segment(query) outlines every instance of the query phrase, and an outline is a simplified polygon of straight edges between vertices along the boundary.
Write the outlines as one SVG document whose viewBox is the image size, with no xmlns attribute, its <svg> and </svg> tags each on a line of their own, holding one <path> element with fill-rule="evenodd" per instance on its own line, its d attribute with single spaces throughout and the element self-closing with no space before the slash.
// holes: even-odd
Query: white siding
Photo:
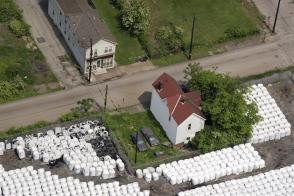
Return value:
<svg viewBox="0 0 294 196">
<path fill-rule="evenodd" d="M 113 64 L 112 65 L 107 67 L 108 68 L 112 68 L 116 65 L 115 60 L 115 54 L 114 54 L 116 49 L 116 45 L 113 43 L 105 40 L 101 40 L 94 44 L 93 45 L 93 55 L 95 59 L 95 53 L 97 53 L 97 56 L 103 56 L 109 54 L 113 54 L 113 56 L 112 60 Z M 93 66 L 96 65 L 97 69 L 92 71 L 99 73 L 104 73 L 106 72 L 106 68 L 105 67 L 103 68 L 99 67 L 99 64 L 97 67 L 98 62 L 97 61 L 93 61 L 92 64 Z M 86 58 L 89 59 L 90 57 L 90 47 L 86 52 Z M 112 50 L 111 52 L 105 52 L 105 48 L 109 49 L 111 46 Z M 86 61 L 85 59 L 85 64 L 89 64 Z M 86 70 L 85 72 L 87 72 Z"/>
<path fill-rule="evenodd" d="M 166 101 L 161 99 L 160 97 L 154 88 L 153 88 L 151 100 L 151 104 L 150 109 L 156 119 L 161 125 L 162 127 L 169 139 L 173 144 L 176 144 L 177 130 L 177 126 L 178 126 L 174 119 L 172 118 L 171 117 L 169 121 L 169 115 L 170 115 L 168 107 Z"/>
<path fill-rule="evenodd" d="M 70 21 L 69 17 L 65 17 L 63 12 L 58 4 L 56 0 L 49 0 L 48 5 L 48 13 L 51 18 L 53 22 L 58 28 L 67 44 L 74 56 L 76 60 L 81 67 L 81 69 L 83 73 L 87 73 L 88 71 L 86 68 L 88 64 L 85 57 L 90 58 L 90 49 L 85 50 L 85 49 L 80 47 L 78 42 L 73 32 L 74 26 L 72 21 Z M 116 44 L 113 43 L 105 40 L 101 40 L 93 44 L 93 56 L 95 51 L 97 51 L 97 56 L 106 55 L 105 50 L 106 46 L 109 49 L 111 46 L 112 50 L 113 51 L 108 53 L 115 53 L 116 48 Z M 98 66 L 96 69 L 92 69 L 93 73 L 99 74 L 100 73 L 104 73 L 106 72 L 106 68 L 100 68 Z M 115 66 L 116 64 L 114 60 L 114 55 L 112 61 L 113 62 L 112 66 L 108 66 L 107 68 L 111 68 Z M 93 65 L 95 64 L 97 66 L 97 62 L 93 62 L 92 66 Z"/>
<path fill-rule="evenodd" d="M 177 129 L 176 144 L 189 142 L 188 137 L 191 139 L 194 137 L 196 132 L 198 132 L 204 128 L 205 120 L 195 114 L 192 114 L 183 122 L 179 125 Z M 191 128 L 189 131 L 188 129 L 190 123 L 191 124 Z"/>
</svg>

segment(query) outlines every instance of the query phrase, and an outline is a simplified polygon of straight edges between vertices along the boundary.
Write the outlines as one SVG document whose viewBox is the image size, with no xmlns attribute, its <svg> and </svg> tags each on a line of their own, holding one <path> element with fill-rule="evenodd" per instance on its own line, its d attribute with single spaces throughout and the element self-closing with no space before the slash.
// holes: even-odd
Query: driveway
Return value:
<svg viewBox="0 0 294 196">
<path fill-rule="evenodd" d="M 23 15 L 26 21 L 31 27 L 31 31 L 33 38 L 45 57 L 48 64 L 55 75 L 58 79 L 66 88 L 70 88 L 81 84 L 82 80 L 79 72 L 74 66 L 61 63 L 59 58 L 67 54 L 65 45 L 62 42 L 62 38 L 59 34 L 55 32 L 54 28 L 45 14 L 46 8 L 46 0 L 16 0 L 16 2 L 23 11 Z M 37 39 L 40 38 L 44 38 L 44 42 L 38 42 Z"/>
</svg>

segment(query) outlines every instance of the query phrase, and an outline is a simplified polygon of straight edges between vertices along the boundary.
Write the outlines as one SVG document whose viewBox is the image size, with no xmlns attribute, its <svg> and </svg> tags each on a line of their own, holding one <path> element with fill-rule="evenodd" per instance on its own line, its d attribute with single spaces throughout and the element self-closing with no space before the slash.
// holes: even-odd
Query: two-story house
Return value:
<svg viewBox="0 0 294 196">
<path fill-rule="evenodd" d="M 92 0 L 48 0 L 48 13 L 54 23 L 58 28 L 76 60 L 81 67 L 81 69 L 84 74 L 88 74 L 90 66 L 90 61 L 91 39 L 92 41 L 92 47 L 93 51 L 92 60 L 92 73 L 98 74 L 107 72 L 107 68 L 113 68 L 116 64 L 115 60 L 116 42 L 114 38 L 98 15 Z"/>
<path fill-rule="evenodd" d="M 175 79 L 168 74 L 164 73 L 152 84 L 153 88 L 152 93 L 150 110 L 156 119 L 160 124 L 171 142 L 176 145 L 189 142 L 193 138 L 197 132 L 201 131 L 204 127 L 205 122 L 205 118 L 201 111 L 200 105 L 201 103 L 201 97 L 200 92 L 196 91 L 189 92 L 185 93 L 178 84 Z"/>
</svg>

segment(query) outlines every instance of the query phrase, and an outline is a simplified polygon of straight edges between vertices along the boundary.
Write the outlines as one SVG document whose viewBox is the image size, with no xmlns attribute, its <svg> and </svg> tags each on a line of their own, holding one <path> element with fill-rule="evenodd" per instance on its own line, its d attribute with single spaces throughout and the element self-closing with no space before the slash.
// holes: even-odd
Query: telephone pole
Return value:
<svg viewBox="0 0 294 196">
<path fill-rule="evenodd" d="M 139 131 L 137 131 L 136 136 L 136 146 L 135 159 L 135 164 L 137 163 L 137 159 L 138 149 L 138 145 L 137 147 L 138 143 L 138 137 Z"/>
<path fill-rule="evenodd" d="M 91 83 L 92 69 L 92 62 L 93 58 L 92 60 L 93 54 L 92 41 L 92 37 L 90 40 L 90 60 L 89 65 L 90 63 L 89 68 L 89 76 L 88 77 L 89 83 Z"/>
<path fill-rule="evenodd" d="M 104 104 L 104 111 L 103 109 L 104 113 L 106 112 L 107 100 L 108 96 L 107 98 L 108 94 L 108 85 L 106 85 L 105 93 Z"/>
<path fill-rule="evenodd" d="M 193 23 L 191 35 L 190 47 L 189 52 L 189 57 L 188 57 L 190 61 L 192 57 L 192 53 L 193 43 L 194 35 L 195 21 L 195 14 L 193 18 Z"/>
<path fill-rule="evenodd" d="M 272 31 L 272 33 L 275 33 L 276 25 L 278 17 L 280 6 L 281 0 L 279 0 L 278 3 L 278 4 L 275 17 L 274 23 Z"/>
</svg>

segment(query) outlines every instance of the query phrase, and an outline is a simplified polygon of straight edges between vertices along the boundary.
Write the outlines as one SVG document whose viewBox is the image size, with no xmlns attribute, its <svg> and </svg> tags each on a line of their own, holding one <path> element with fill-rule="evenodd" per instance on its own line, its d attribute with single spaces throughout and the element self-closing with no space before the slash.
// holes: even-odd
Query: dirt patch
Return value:
<svg viewBox="0 0 294 196">
<path fill-rule="evenodd" d="M 47 86 L 44 84 L 40 84 L 42 85 L 36 85 L 34 86 L 34 90 L 38 91 L 37 92 L 37 93 L 42 94 L 47 92 Z"/>
</svg>

